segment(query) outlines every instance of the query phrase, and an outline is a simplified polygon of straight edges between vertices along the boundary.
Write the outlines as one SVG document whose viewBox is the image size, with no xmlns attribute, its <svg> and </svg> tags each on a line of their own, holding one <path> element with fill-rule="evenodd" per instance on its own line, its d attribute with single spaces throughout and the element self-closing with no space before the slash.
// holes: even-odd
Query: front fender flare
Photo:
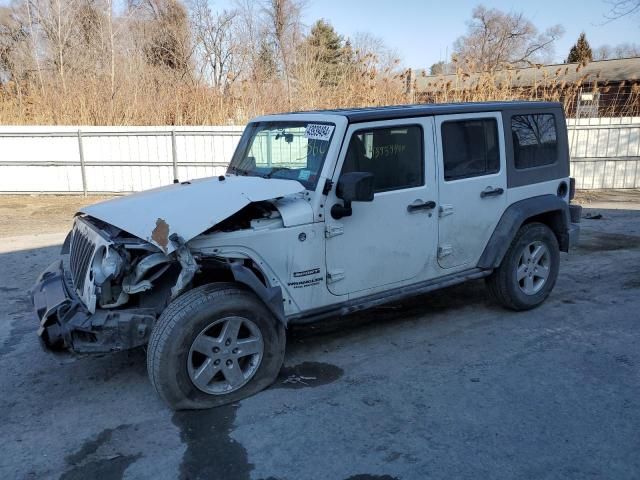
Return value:
<svg viewBox="0 0 640 480">
<path fill-rule="evenodd" d="M 231 263 L 230 269 L 235 281 L 244 285 L 256 294 L 263 302 L 275 317 L 286 327 L 287 321 L 284 311 L 283 297 L 281 288 L 279 286 L 273 287 L 269 287 L 264 285 L 253 271 L 240 263 Z"/>
</svg>

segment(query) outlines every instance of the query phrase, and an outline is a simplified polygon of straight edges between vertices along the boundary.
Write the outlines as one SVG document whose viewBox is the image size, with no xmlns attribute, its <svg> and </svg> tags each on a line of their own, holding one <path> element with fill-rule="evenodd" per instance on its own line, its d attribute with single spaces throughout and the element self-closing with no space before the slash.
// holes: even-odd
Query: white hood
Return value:
<svg viewBox="0 0 640 480">
<path fill-rule="evenodd" d="M 176 249 L 168 239 L 175 232 L 186 242 L 232 215 L 250 203 L 282 197 L 304 191 L 304 187 L 298 181 L 278 179 L 266 179 L 258 177 L 228 175 L 222 180 L 217 177 L 205 178 L 158 188 L 106 201 L 83 208 L 81 212 L 122 229 L 161 248 L 167 255 Z"/>
</svg>

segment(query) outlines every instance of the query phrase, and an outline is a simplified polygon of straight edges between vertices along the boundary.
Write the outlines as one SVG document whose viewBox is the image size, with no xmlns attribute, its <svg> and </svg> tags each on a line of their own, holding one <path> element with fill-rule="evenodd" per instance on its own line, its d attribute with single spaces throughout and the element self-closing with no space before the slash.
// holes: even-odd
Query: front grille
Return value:
<svg viewBox="0 0 640 480">
<path fill-rule="evenodd" d="M 81 295 L 83 294 L 84 286 L 91 260 L 95 249 L 95 245 L 87 235 L 79 229 L 75 228 L 72 235 L 71 241 L 69 262 L 73 283 L 75 287 Z"/>
</svg>

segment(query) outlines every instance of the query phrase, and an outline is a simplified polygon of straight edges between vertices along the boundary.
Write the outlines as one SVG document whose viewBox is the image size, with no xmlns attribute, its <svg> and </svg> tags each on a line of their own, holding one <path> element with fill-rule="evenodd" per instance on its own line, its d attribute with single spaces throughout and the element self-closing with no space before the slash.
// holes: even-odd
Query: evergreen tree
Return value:
<svg viewBox="0 0 640 480">
<path fill-rule="evenodd" d="M 591 48 L 587 40 L 584 32 L 582 32 L 579 37 L 576 43 L 571 48 L 567 59 L 567 63 L 587 63 L 593 60 L 593 53 Z"/>
<path fill-rule="evenodd" d="M 275 48 L 270 42 L 263 40 L 260 44 L 260 46 L 254 72 L 254 78 L 259 81 L 268 81 L 273 79 L 277 73 L 277 65 L 275 55 Z"/>
<path fill-rule="evenodd" d="M 353 48 L 353 46 L 350 39 L 347 39 L 344 44 L 342 51 L 342 61 L 346 64 L 351 65 L 356 63 L 356 53 Z"/>
<path fill-rule="evenodd" d="M 323 68 L 322 82 L 326 84 L 335 84 L 342 65 L 348 62 L 353 53 L 350 45 L 343 45 L 343 39 L 327 21 L 320 19 L 313 25 L 309 34 L 305 41 L 308 47 L 311 49 L 314 61 L 321 65 Z"/>
</svg>

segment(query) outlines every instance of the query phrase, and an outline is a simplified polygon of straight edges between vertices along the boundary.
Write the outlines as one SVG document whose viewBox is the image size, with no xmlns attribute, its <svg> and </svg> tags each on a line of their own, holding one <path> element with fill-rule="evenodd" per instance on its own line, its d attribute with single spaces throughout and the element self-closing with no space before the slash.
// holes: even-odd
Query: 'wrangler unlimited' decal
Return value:
<svg viewBox="0 0 640 480">
<path fill-rule="evenodd" d="M 324 276 L 315 276 L 321 273 L 321 268 L 314 268 L 310 269 L 296 272 L 293 272 L 294 279 L 299 278 L 313 276 L 313 278 L 290 281 L 287 285 L 295 289 L 304 288 L 311 286 L 317 285 L 324 280 Z"/>
</svg>

